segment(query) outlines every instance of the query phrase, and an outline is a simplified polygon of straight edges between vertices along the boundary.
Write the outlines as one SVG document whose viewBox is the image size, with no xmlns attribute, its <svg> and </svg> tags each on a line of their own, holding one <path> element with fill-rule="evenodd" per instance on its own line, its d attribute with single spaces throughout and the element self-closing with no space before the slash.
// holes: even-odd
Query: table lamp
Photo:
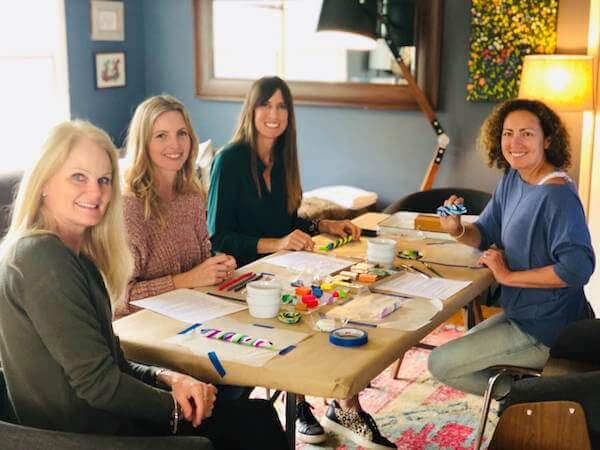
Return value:
<svg viewBox="0 0 600 450">
<path fill-rule="evenodd" d="M 415 0 L 323 0 L 317 31 L 320 35 L 336 39 L 340 46 L 357 50 L 375 49 L 377 38 L 383 39 L 387 45 L 398 65 L 410 91 L 433 128 L 437 136 L 437 148 L 420 187 L 421 190 L 428 190 L 432 187 L 449 140 L 427 98 L 417 83 L 410 70 L 404 62 L 398 50 L 398 46 L 414 45 L 414 34 Z M 360 41 L 360 45 L 355 45 L 356 38 Z"/>
<path fill-rule="evenodd" d="M 576 55 L 531 55 L 524 58 L 519 91 L 519 98 L 539 99 L 558 112 L 569 112 L 589 110 L 593 109 L 592 74 L 592 68 L 593 60 L 592 56 Z"/>
</svg>

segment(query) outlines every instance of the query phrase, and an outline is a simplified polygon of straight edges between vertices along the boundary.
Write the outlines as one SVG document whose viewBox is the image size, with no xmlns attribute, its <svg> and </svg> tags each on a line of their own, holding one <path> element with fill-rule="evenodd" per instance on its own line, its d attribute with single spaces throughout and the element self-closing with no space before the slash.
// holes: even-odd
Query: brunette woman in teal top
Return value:
<svg viewBox="0 0 600 450">
<path fill-rule="evenodd" d="M 314 245 L 310 235 L 321 232 L 345 237 L 350 234 L 356 240 L 360 235 L 360 229 L 349 221 L 324 220 L 312 222 L 299 218 L 297 212 L 302 198 L 296 140 L 296 127 L 292 95 L 286 83 L 278 77 L 264 77 L 255 82 L 247 95 L 236 131 L 230 145 L 217 155 L 213 164 L 208 202 L 208 226 L 214 250 L 233 255 L 240 266 L 256 260 L 262 255 L 282 250 L 312 250 Z M 360 406 L 357 395 L 351 399 L 342 402 L 343 410 L 335 400 L 331 405 L 323 422 L 327 427 L 348 437 L 364 447 L 374 449 L 396 449 L 395 445 L 380 434 L 374 421 Z M 297 436 L 301 442 L 318 443 L 326 440 L 324 431 L 311 412 L 310 405 L 299 397 Z"/>
<path fill-rule="evenodd" d="M 208 225 L 214 250 L 233 255 L 240 266 L 257 259 L 261 256 L 281 250 L 312 250 L 314 245 L 310 235 L 321 232 L 345 237 L 351 234 L 355 240 L 360 237 L 360 229 L 349 221 L 324 220 L 312 222 L 299 218 L 297 213 L 302 197 L 296 139 L 296 127 L 292 96 L 288 86 L 279 77 L 264 77 L 255 82 L 246 98 L 237 128 L 230 145 L 217 155 L 212 168 L 208 204 Z"/>
</svg>

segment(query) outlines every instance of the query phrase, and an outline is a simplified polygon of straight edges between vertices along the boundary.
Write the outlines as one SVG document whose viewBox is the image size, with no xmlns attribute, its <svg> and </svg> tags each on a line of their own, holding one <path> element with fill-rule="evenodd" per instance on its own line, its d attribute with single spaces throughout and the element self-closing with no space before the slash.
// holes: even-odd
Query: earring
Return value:
<svg viewBox="0 0 600 450">
<path fill-rule="evenodd" d="M 42 193 L 42 198 L 46 198 L 47 197 L 47 193 Z"/>
</svg>

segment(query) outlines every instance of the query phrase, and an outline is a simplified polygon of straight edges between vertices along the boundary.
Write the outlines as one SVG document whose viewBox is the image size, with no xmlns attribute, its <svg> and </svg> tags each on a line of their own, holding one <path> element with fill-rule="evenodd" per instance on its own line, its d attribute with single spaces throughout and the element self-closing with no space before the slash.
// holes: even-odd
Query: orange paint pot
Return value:
<svg viewBox="0 0 600 450">
<path fill-rule="evenodd" d="M 295 292 L 296 292 L 297 295 L 308 295 L 312 293 L 311 288 L 309 287 L 303 286 L 301 287 L 297 287 Z"/>
</svg>

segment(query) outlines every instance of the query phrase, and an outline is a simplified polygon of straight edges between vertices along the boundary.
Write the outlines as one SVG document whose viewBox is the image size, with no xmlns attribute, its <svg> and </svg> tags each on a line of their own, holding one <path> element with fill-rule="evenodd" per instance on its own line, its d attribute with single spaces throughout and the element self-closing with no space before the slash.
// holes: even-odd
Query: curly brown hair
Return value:
<svg viewBox="0 0 600 450">
<path fill-rule="evenodd" d="M 571 149 L 569 136 L 564 124 L 558 115 L 549 107 L 541 101 L 525 99 L 512 99 L 504 102 L 497 106 L 487 118 L 481 128 L 477 143 L 478 149 L 487 156 L 489 167 L 496 167 L 507 172 L 511 167 L 502 154 L 501 140 L 504 122 L 509 113 L 522 110 L 530 112 L 538 118 L 545 138 L 550 138 L 550 145 L 545 151 L 545 155 L 548 162 L 558 168 L 565 169 L 571 166 Z"/>
</svg>

